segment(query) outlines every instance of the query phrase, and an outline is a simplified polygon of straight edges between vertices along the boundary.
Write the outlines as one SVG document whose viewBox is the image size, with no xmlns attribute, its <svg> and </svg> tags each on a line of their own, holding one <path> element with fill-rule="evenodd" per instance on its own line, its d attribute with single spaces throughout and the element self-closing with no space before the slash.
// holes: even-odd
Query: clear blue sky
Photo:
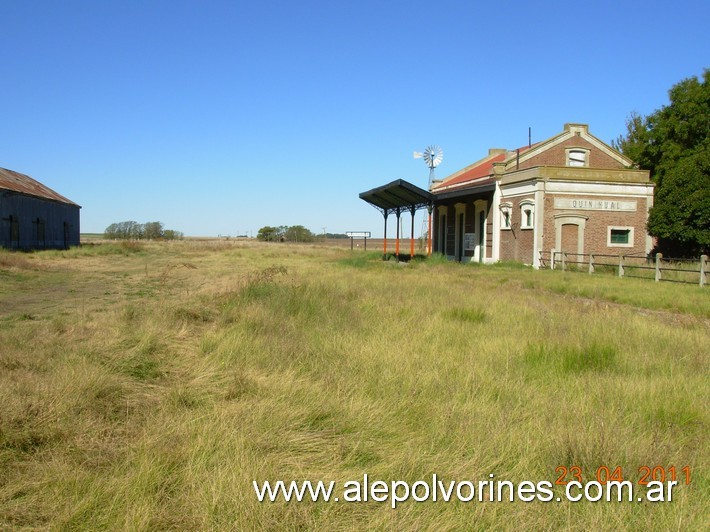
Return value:
<svg viewBox="0 0 710 532">
<path fill-rule="evenodd" d="M 444 177 L 484 156 L 490 147 L 514 148 L 526 144 L 529 126 L 535 143 L 561 131 L 565 122 L 589 123 L 591 133 L 608 142 L 625 131 L 625 120 L 632 110 L 646 115 L 668 102 L 667 91 L 681 79 L 700 75 L 710 64 L 710 2 L 704 1 L 445 1 L 216 1 L 62 1 L 0 0 L 0 44 L 2 124 L 0 131 L 0 166 L 30 175 L 82 205 L 82 232 L 99 232 L 118 220 L 158 221 L 189 236 L 254 233 L 264 225 L 303 225 L 317 233 L 368 230 L 381 237 L 382 215 L 358 198 L 358 193 L 401 177 L 425 188 L 429 170 L 411 153 L 437 143 L 445 152 L 436 176 Z"/>
</svg>

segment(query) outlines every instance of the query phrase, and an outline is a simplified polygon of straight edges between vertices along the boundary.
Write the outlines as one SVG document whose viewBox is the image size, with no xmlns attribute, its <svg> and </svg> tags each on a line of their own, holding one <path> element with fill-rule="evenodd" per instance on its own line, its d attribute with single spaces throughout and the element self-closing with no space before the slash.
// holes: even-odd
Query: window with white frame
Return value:
<svg viewBox="0 0 710 532">
<path fill-rule="evenodd" d="M 499 208 L 501 215 L 501 222 L 500 227 L 504 230 L 510 230 L 512 227 L 512 203 L 502 203 Z"/>
<path fill-rule="evenodd" d="M 571 167 L 587 167 L 589 164 L 589 150 L 577 148 L 567 149 L 567 165 Z"/>
<path fill-rule="evenodd" d="M 521 215 L 521 229 L 532 229 L 534 226 L 534 202 L 530 200 L 523 200 L 520 205 Z"/>
<path fill-rule="evenodd" d="M 616 226 L 608 226 L 607 243 L 607 247 L 633 247 L 634 243 L 634 227 Z"/>
</svg>

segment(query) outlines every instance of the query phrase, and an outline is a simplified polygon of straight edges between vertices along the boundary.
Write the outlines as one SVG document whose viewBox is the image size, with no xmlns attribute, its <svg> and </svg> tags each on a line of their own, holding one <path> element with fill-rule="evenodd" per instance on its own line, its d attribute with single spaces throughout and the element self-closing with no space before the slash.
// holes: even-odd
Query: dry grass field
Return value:
<svg viewBox="0 0 710 532">
<path fill-rule="evenodd" d="M 532 270 L 510 265 L 482 267 L 433 260 L 403 264 L 378 261 L 376 255 L 325 246 L 262 244 L 228 241 L 101 244 L 68 250 L 20 254 L 0 250 L 0 528 L 18 529 L 411 530 L 558 529 L 705 530 L 709 516 L 708 357 L 710 342 L 710 293 L 707 288 L 604 276 Z M 565 491 L 555 480 L 576 465 L 587 482 L 605 467 L 620 470 L 637 488 L 645 467 L 677 472 L 679 481 L 671 502 L 407 501 L 392 509 L 389 502 L 258 501 L 252 481 L 336 481 L 340 487 L 348 480 L 429 481 L 433 474 L 446 481 L 510 480 L 553 483 L 556 497 Z"/>
</svg>

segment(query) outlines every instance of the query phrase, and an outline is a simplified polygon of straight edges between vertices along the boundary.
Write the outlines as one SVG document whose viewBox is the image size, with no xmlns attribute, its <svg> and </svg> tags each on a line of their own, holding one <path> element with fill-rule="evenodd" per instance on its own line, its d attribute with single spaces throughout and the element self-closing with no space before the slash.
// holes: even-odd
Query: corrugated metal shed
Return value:
<svg viewBox="0 0 710 532">
<path fill-rule="evenodd" d="M 0 247 L 25 250 L 36 249 L 63 249 L 80 245 L 80 206 L 29 176 L 8 169 L 0 168 Z"/>
</svg>

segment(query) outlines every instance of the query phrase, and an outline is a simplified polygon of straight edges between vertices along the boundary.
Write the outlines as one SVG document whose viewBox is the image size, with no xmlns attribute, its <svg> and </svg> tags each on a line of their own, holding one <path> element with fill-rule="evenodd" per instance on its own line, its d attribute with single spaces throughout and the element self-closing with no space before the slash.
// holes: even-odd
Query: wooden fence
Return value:
<svg viewBox="0 0 710 532">
<path fill-rule="evenodd" d="M 553 250 L 546 257 L 544 252 L 540 252 L 540 268 L 560 269 L 564 271 L 585 271 L 591 274 L 600 272 L 615 273 L 620 277 L 631 277 L 649 279 L 653 279 L 657 282 L 665 281 L 697 284 L 701 287 L 707 285 L 707 278 L 710 267 L 707 255 L 703 255 L 698 259 L 686 259 L 664 258 L 661 253 L 657 253 L 654 258 L 642 255 L 579 254 Z"/>
</svg>

